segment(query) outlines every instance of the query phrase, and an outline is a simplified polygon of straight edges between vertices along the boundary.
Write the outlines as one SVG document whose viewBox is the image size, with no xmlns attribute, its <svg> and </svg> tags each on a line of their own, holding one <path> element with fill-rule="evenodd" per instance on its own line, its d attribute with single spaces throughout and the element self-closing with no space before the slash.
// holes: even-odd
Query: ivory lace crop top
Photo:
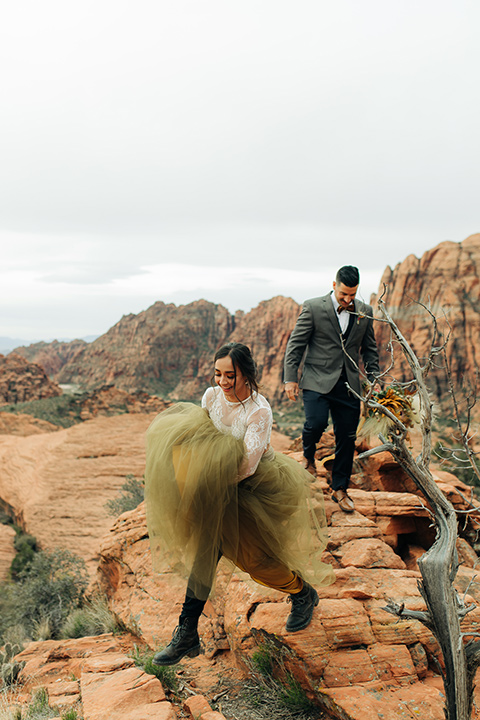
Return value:
<svg viewBox="0 0 480 720">
<path fill-rule="evenodd" d="M 262 395 L 258 394 L 251 396 L 242 402 L 231 402 L 227 400 L 219 387 L 209 387 L 202 397 L 202 407 L 206 409 L 217 430 L 226 434 L 230 434 L 239 439 L 243 438 L 246 448 L 247 455 L 239 469 L 239 481 L 254 474 L 259 462 L 264 455 L 270 459 L 275 455 L 270 445 L 270 441 L 273 419 L 270 404 Z"/>
</svg>

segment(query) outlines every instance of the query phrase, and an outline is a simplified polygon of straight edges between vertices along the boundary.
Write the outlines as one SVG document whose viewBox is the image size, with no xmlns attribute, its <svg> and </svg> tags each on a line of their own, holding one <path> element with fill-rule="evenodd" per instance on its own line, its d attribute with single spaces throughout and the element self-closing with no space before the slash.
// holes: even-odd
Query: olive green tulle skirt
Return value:
<svg viewBox="0 0 480 720">
<path fill-rule="evenodd" d="M 238 469 L 244 456 L 245 448 L 243 441 L 218 431 L 204 409 L 190 403 L 178 403 L 159 414 L 147 431 L 145 490 L 147 522 L 154 568 L 160 572 L 177 572 L 189 578 L 189 588 L 198 598 L 207 599 L 212 587 L 220 554 L 241 567 L 238 558 L 246 556 L 240 549 L 246 542 L 255 546 L 255 556 L 259 564 L 285 567 L 312 583 L 327 585 L 335 580 L 331 566 L 322 563 L 321 556 L 327 541 L 326 522 L 323 507 L 311 510 L 308 499 L 311 476 L 294 460 L 279 453 L 272 460 L 262 459 L 254 475 L 238 483 Z"/>
</svg>

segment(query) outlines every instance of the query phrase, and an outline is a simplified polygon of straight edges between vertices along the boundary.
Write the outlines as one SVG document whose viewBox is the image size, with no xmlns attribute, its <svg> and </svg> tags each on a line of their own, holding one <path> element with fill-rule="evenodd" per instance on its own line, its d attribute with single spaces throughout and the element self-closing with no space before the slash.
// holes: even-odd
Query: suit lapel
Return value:
<svg viewBox="0 0 480 720">
<path fill-rule="evenodd" d="M 342 343 L 341 340 L 341 329 L 338 320 L 336 312 L 330 294 L 329 294 L 323 298 L 324 300 L 326 313 L 328 317 L 332 324 L 333 335 L 341 346 Z"/>
</svg>

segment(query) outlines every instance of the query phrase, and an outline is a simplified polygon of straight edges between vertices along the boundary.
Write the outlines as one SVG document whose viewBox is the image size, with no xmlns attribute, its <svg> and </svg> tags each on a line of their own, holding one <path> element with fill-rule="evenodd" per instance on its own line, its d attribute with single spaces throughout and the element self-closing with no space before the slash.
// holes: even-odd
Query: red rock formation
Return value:
<svg viewBox="0 0 480 720">
<path fill-rule="evenodd" d="M 68 342 L 60 342 L 56 340 L 49 342 L 40 342 L 34 343 L 28 346 L 21 346 L 13 350 L 13 352 L 23 357 L 30 362 L 33 362 L 43 367 L 46 373 L 51 377 L 57 374 L 65 364 L 74 358 L 87 344 L 84 340 L 76 339 Z"/>
<path fill-rule="evenodd" d="M 68 404 L 62 407 L 61 414 L 58 418 L 61 427 L 72 425 L 100 416 L 111 416 L 126 413 L 144 413 L 148 414 L 160 412 L 171 404 L 156 396 L 139 391 L 132 393 L 128 393 L 110 384 L 96 389 L 89 393 L 76 394 L 68 396 Z M 23 413 L 0 412 L 0 435 L 16 435 L 25 436 L 35 434 L 58 431 L 60 426 Z"/>
<path fill-rule="evenodd" d="M 291 299 L 279 296 L 263 302 L 248 313 L 239 312 L 233 316 L 222 306 L 202 300 L 181 306 L 159 302 L 139 314 L 125 316 L 103 336 L 91 343 L 39 343 L 21 351 L 43 363 L 53 373 L 66 360 L 55 377 L 58 382 L 78 384 L 88 390 L 110 384 L 128 392 L 141 390 L 177 399 L 198 399 L 211 378 L 213 353 L 222 343 L 233 340 L 244 342 L 251 347 L 262 374 L 263 391 L 273 403 L 283 399 L 282 370 L 286 344 L 301 307 Z M 414 302 L 419 300 L 430 307 L 439 319 L 439 335 L 435 340 L 436 346 L 443 341 L 450 325 L 452 331 L 447 351 L 457 388 L 464 377 L 471 377 L 480 357 L 480 233 L 458 243 L 444 242 L 426 253 L 419 259 L 411 255 L 392 270 L 388 266 L 383 275 L 379 294 L 387 284 L 386 305 L 421 360 L 427 356 L 432 340 L 432 318 Z M 430 385 L 440 399 L 446 396 L 445 378 L 442 369 L 434 369 L 430 374 Z M 384 323 L 376 323 L 376 334 L 384 358 L 383 368 L 389 363 L 386 348 L 390 334 Z M 410 376 L 403 356 L 399 352 L 392 375 L 404 381 Z M 448 323 L 442 318 L 445 309 Z"/>
<path fill-rule="evenodd" d="M 67 363 L 56 377 L 59 382 L 77 384 L 89 389 L 109 382 L 126 391 L 144 390 L 177 399 L 198 399 L 210 382 L 212 371 L 212 359 L 216 349 L 227 341 L 240 341 L 250 346 L 261 371 L 263 392 L 273 401 L 278 400 L 283 392 L 282 378 L 283 358 L 288 337 L 296 321 L 300 308 L 292 299 L 280 296 L 261 303 L 248 314 L 238 313 L 232 317 L 226 309 L 203 300 L 179 307 L 159 302 L 140 314 L 126 316 L 102 337 L 89 344 Z"/>
<path fill-rule="evenodd" d="M 197 388 L 197 376 L 203 371 L 214 350 L 225 341 L 232 329 L 232 318 L 224 307 L 201 300 L 179 307 L 158 302 L 140 314 L 125 316 L 104 335 L 85 347 L 75 358 L 64 366 L 57 378 L 61 383 L 75 383 L 87 388 L 92 388 L 107 384 L 114 384 L 118 387 L 129 392 L 140 390 L 152 392 L 163 396 L 170 392 L 177 397 L 176 389 L 180 382 L 182 388 L 193 378 Z M 205 387 L 206 377 L 202 374 L 201 385 Z"/>
<path fill-rule="evenodd" d="M 451 330 L 447 353 L 455 385 L 458 391 L 464 379 L 472 379 L 476 368 L 480 363 L 480 234 L 475 234 L 460 243 L 443 242 L 419 258 L 411 255 L 393 269 L 387 267 L 381 280 L 378 296 L 382 293 L 384 284 L 388 288 L 383 302 L 420 359 L 426 358 L 432 343 L 436 346 L 440 345 Z M 442 367 L 432 369 L 429 375 L 429 383 L 437 399 L 449 401 L 447 383 Z M 391 374 L 402 381 L 411 378 L 406 362 L 397 346 L 395 367 Z M 386 349 L 390 336 L 388 326 L 377 322 L 375 330 L 379 346 L 383 350 L 386 363 Z M 438 319 L 438 336 L 434 337 L 431 316 L 416 302 L 423 302 Z M 438 357 L 438 365 L 442 365 L 442 358 Z M 375 305 L 375 296 L 371 300 Z"/>
<path fill-rule="evenodd" d="M 127 412 L 130 413 L 159 413 L 171 404 L 154 395 L 150 395 L 144 392 L 140 391 L 133 393 L 128 393 L 112 385 L 106 385 L 79 397 L 78 404 L 80 407 L 80 419 L 83 421 L 99 416 L 110 416 Z"/>
<path fill-rule="evenodd" d="M 234 331 L 228 341 L 237 341 L 249 345 L 260 370 L 262 391 L 268 397 L 271 402 L 278 402 L 283 396 L 283 361 L 288 339 L 300 312 L 300 306 L 291 298 L 279 296 L 263 302 L 239 319 Z"/>
<path fill-rule="evenodd" d="M 283 395 L 283 359 L 288 338 L 298 316 L 300 308 L 298 304 L 290 298 L 278 296 L 266 301 L 262 302 L 248 313 L 237 314 L 235 318 L 234 329 L 222 342 L 241 342 L 249 346 L 257 363 L 261 378 L 261 390 L 272 402 L 276 402 Z M 212 347 L 203 356 L 201 361 L 195 364 L 195 371 L 180 380 L 172 396 L 176 398 L 191 398 L 199 397 L 210 382 L 212 374 L 212 361 L 216 347 Z"/>
<path fill-rule="evenodd" d="M 16 656 L 17 661 L 25 664 L 18 677 L 19 683 L 13 692 L 2 690 L 2 710 L 6 718 L 7 708 L 11 711 L 7 717 L 16 715 L 19 708 L 27 705 L 35 691 L 42 688 L 46 691 L 49 707 L 59 713 L 53 720 L 61 720 L 69 711 L 86 720 L 174 720 L 178 717 L 187 717 L 193 720 L 227 720 L 222 713 L 212 710 L 207 698 L 189 686 L 183 677 L 181 686 L 188 689 L 188 697 L 183 703 L 168 693 L 168 697 L 160 681 L 136 666 L 132 656 L 138 648 L 139 638 L 126 633 L 112 635 L 108 634 L 86 638 L 33 642 L 22 652 Z"/>
<path fill-rule="evenodd" d="M 175 720 L 176 714 L 172 705 L 166 698 L 165 693 L 159 680 L 136 666 L 131 656 L 137 638 L 127 635 L 121 637 L 107 634 L 96 637 L 57 641 L 47 641 L 32 643 L 16 658 L 26 663 L 19 677 L 25 700 L 29 699 L 31 692 L 42 686 L 47 692 L 49 705 L 63 715 L 68 710 L 81 711 L 81 716 L 88 720 Z M 12 697 L 13 702 L 18 706 L 18 698 Z"/>
<path fill-rule="evenodd" d="M 43 368 L 36 364 L 28 362 L 22 356 L 11 353 L 7 356 L 0 355 L 0 404 L 6 404 L 24 402 L 58 396 L 62 392 L 58 385 L 48 378 Z"/>
</svg>

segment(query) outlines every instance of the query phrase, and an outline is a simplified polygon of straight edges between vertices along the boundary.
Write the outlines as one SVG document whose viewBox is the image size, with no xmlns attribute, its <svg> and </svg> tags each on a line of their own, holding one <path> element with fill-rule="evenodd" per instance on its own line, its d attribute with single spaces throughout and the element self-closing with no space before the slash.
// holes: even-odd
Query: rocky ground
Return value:
<svg viewBox="0 0 480 720">
<path fill-rule="evenodd" d="M 144 471 L 144 432 L 155 415 L 141 414 L 127 414 L 110 417 L 104 417 L 50 433 L 25 436 L 0 435 L 0 462 L 2 469 L 0 476 L 0 498 L 11 507 L 14 517 L 32 535 L 36 537 L 41 547 L 62 547 L 78 554 L 86 561 L 91 573 L 96 572 L 99 539 L 108 531 L 112 521 L 104 504 L 118 493 L 128 474 L 141 478 Z"/>
<path fill-rule="evenodd" d="M 144 460 L 143 435 L 152 417 L 144 414 L 128 414 L 115 417 L 98 417 L 66 430 L 25 436 L 0 435 L 0 495 L 32 534 L 38 535 L 44 547 L 65 546 L 81 554 L 88 562 L 93 581 L 107 593 L 110 607 L 127 631 L 117 636 L 31 643 L 18 658 L 26 663 L 12 703 L 25 704 L 36 687 L 46 687 L 51 705 L 80 708 L 84 720 L 195 717 L 234 720 L 293 717 L 275 706 L 275 692 L 259 677 L 254 655 L 260 650 L 272 659 L 275 678 L 293 678 L 318 705 L 317 715 L 340 720 L 399 720 L 421 717 L 425 720 L 443 720 L 443 687 L 439 671 L 440 653 L 433 635 L 421 624 L 412 620 L 399 620 L 383 610 L 390 597 L 412 609 L 424 608 L 417 584 L 420 577 L 416 560 L 433 539 L 430 516 L 411 483 L 385 452 L 356 465 L 351 494 L 356 504 L 356 512 L 347 516 L 330 500 L 327 468 L 311 486 L 314 506 L 324 497 L 330 538 L 325 557 L 334 567 L 337 582 L 319 590 L 320 600 L 310 627 L 296 634 L 285 633 L 285 621 L 290 609 L 283 596 L 219 569 L 216 592 L 199 623 L 205 652 L 197 658 L 184 660 L 176 672 L 180 688 L 175 696 L 134 664 L 135 645 L 156 649 L 168 642 L 177 621 L 185 583 L 170 571 L 156 577 L 152 572 L 143 504 L 112 522 L 104 505 L 119 490 L 127 473 L 142 476 Z M 480 591 L 474 580 L 477 557 L 472 547 L 472 525 L 462 525 L 458 548 L 461 563 L 456 584 L 475 603 L 480 604 Z M 437 469 L 435 473 L 439 486 L 458 509 L 466 509 L 471 491 L 454 477 Z M 480 608 L 476 608 L 464 621 L 468 632 L 480 631 Z M 322 454 L 327 458 L 331 449 L 327 443 Z"/>
</svg>

